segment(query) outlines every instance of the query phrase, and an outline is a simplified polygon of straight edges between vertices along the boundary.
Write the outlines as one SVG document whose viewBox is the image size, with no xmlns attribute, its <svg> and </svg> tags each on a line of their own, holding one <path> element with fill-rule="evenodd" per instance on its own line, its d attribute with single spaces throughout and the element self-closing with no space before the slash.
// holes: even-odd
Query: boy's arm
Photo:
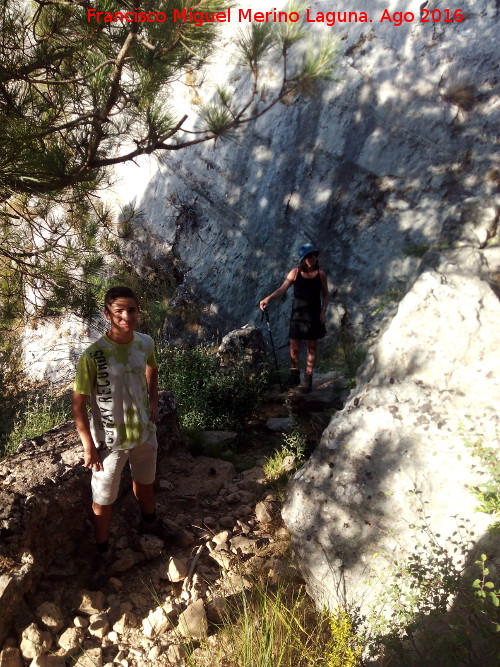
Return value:
<svg viewBox="0 0 500 667">
<path fill-rule="evenodd" d="M 159 418 L 158 407 L 158 368 L 153 368 L 152 366 L 146 365 L 146 378 L 148 387 L 149 395 L 150 416 L 153 423 L 157 423 Z"/>
<path fill-rule="evenodd" d="M 88 395 L 73 392 L 72 409 L 73 416 L 77 430 L 84 448 L 84 466 L 97 471 L 103 470 L 103 466 L 96 447 L 90 430 L 90 426 L 86 406 Z"/>
</svg>

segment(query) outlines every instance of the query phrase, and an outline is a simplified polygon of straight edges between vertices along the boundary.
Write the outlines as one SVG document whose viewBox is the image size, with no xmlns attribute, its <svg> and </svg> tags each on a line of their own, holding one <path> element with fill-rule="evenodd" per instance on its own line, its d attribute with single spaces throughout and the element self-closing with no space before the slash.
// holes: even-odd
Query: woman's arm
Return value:
<svg viewBox="0 0 500 667">
<path fill-rule="evenodd" d="M 292 269 L 288 274 L 285 280 L 280 287 L 267 297 L 260 301 L 260 307 L 263 311 L 267 306 L 269 301 L 270 301 L 285 294 L 288 289 L 295 280 L 297 271 L 297 269 Z"/>
</svg>

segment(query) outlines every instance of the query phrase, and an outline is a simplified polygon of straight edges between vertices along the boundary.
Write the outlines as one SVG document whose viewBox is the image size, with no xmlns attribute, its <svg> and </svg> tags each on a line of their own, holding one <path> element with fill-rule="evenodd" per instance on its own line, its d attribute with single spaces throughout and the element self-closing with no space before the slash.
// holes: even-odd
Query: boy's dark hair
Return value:
<svg viewBox="0 0 500 667">
<path fill-rule="evenodd" d="M 137 306 L 139 306 L 139 301 L 137 296 L 134 291 L 130 288 L 126 286 L 117 286 L 109 289 L 106 293 L 104 299 L 104 303 L 105 309 L 107 312 L 114 301 L 119 298 L 130 298 L 136 301 Z"/>
</svg>

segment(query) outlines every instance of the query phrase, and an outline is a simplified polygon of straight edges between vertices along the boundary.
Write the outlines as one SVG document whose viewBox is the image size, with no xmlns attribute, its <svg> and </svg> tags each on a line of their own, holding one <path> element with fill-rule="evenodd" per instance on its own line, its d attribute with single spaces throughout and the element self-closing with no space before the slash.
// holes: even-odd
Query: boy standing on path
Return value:
<svg viewBox="0 0 500 667">
<path fill-rule="evenodd" d="M 135 331 L 139 313 L 139 303 L 136 295 L 130 288 L 121 286 L 112 288 L 106 292 L 104 314 L 109 323 L 109 330 L 83 352 L 78 365 L 73 392 L 73 417 L 84 448 L 84 466 L 92 470 L 92 507 L 97 553 L 93 566 L 94 576 L 102 578 L 109 549 L 108 537 L 113 504 L 117 497 L 121 474 L 126 462 L 130 464 L 133 482 L 133 492 L 139 503 L 142 516 L 141 531 L 160 534 L 162 526 L 156 517 L 153 490 L 156 468 L 157 445 L 155 424 L 158 419 L 158 372 L 153 340 L 148 336 Z M 89 422 L 86 403 L 90 396 L 92 420 Z"/>
</svg>

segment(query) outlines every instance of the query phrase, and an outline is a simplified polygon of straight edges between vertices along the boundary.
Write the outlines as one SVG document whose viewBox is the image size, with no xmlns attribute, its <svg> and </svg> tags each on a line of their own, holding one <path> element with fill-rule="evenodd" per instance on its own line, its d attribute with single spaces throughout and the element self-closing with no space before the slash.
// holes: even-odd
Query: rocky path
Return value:
<svg viewBox="0 0 500 667">
<path fill-rule="evenodd" d="M 193 457 L 181 443 L 160 457 L 156 493 L 158 512 L 172 535 L 167 541 L 153 535 L 142 535 L 138 533 L 139 511 L 130 489 L 124 492 L 116 505 L 112 526 L 113 557 L 109 567 L 109 582 L 99 591 L 90 591 L 88 585 L 93 548 L 90 543 L 91 527 L 88 523 L 71 555 L 55 555 L 36 588 L 25 593 L 0 654 L 0 667 L 55 667 L 70 664 L 85 667 L 120 664 L 126 667 L 153 665 L 185 665 L 186 651 L 194 650 L 198 664 L 203 664 L 202 648 L 196 648 L 196 641 L 207 634 L 215 639 L 214 626 L 222 620 L 228 599 L 249 585 L 253 576 L 276 582 L 285 578 L 301 580 L 290 559 L 287 532 L 281 521 L 279 496 L 266 479 L 262 464 L 283 439 L 283 432 L 297 425 L 307 436 L 308 448 L 312 450 L 335 408 L 340 407 L 337 375 L 328 374 L 316 376 L 314 392 L 305 397 L 297 390 L 273 394 L 258 418 L 240 433 L 206 433 L 207 440 L 224 440 L 225 455 L 230 461 L 202 456 Z M 0 480 L 14 483 L 0 467 Z"/>
</svg>

